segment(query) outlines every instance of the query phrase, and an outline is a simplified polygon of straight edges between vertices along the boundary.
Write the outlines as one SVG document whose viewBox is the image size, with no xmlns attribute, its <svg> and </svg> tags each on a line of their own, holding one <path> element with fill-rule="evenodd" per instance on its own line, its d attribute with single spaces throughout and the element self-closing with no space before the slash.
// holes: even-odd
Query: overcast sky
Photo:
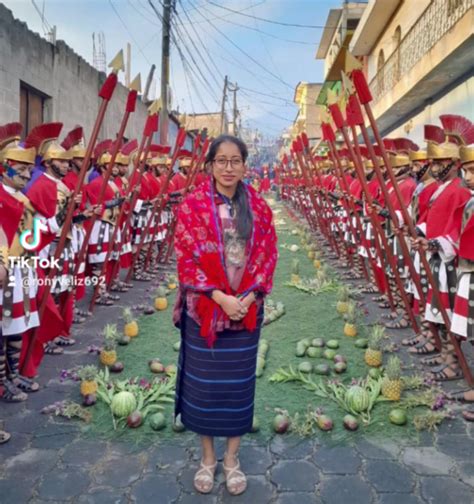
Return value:
<svg viewBox="0 0 474 504">
<path fill-rule="evenodd" d="M 220 111 L 224 76 L 228 74 L 230 82 L 239 84 L 238 103 L 244 125 L 277 137 L 295 119 L 297 107 L 292 103 L 295 87 L 299 81 L 323 82 L 323 64 L 314 57 L 323 29 L 284 26 L 248 17 L 253 16 L 281 23 L 320 26 L 325 25 L 329 9 L 341 6 L 341 0 L 177 0 L 171 58 L 171 85 L 173 96 L 173 107 L 187 113 Z M 141 71 L 143 87 L 152 62 L 157 66 L 156 87 L 158 97 L 160 93 L 161 23 L 147 0 L 1 0 L 17 17 L 26 22 L 33 31 L 44 34 L 48 25 L 57 27 L 57 38 L 62 39 L 89 62 L 93 62 L 92 34 L 101 32 L 105 34 L 106 57 L 108 62 L 129 41 L 132 46 L 132 76 Z M 162 12 L 161 0 L 152 0 L 158 11 Z M 227 111 L 231 111 L 232 101 L 228 100 Z M 221 7 L 242 12 L 237 14 Z M 175 42 L 180 46 L 180 52 L 176 49 Z M 45 25 L 40 14 L 44 13 Z"/>
</svg>

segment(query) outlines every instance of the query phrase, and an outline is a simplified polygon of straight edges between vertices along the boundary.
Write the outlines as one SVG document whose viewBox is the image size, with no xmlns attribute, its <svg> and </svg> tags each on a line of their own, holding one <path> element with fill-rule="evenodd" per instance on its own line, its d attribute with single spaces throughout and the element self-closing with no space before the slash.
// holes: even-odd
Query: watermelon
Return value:
<svg viewBox="0 0 474 504">
<path fill-rule="evenodd" d="M 365 349 L 363 348 L 367 348 L 368 344 L 368 339 L 364 338 L 359 338 L 354 342 L 355 347 Z"/>
<path fill-rule="evenodd" d="M 173 346 L 173 350 L 175 351 L 179 351 L 181 346 L 181 341 L 177 341 Z"/>
<path fill-rule="evenodd" d="M 397 408 L 390 411 L 389 416 L 390 422 L 396 425 L 405 425 L 407 422 L 407 416 L 406 411 L 400 408 Z"/>
<path fill-rule="evenodd" d="M 298 370 L 303 373 L 311 373 L 313 369 L 313 367 L 311 363 L 307 361 L 304 361 L 300 363 L 298 367 Z"/>
<path fill-rule="evenodd" d="M 311 340 L 308 338 L 306 338 L 300 341 L 300 343 L 304 345 L 307 348 L 311 346 Z"/>
<path fill-rule="evenodd" d="M 260 356 L 258 356 L 257 359 L 257 367 L 261 367 L 263 369 L 265 368 L 266 362 L 264 358 Z"/>
<path fill-rule="evenodd" d="M 258 432 L 260 430 L 260 426 L 258 418 L 255 416 L 254 415 L 251 430 L 252 433 Z"/>
<path fill-rule="evenodd" d="M 330 373 L 330 369 L 328 365 L 326 364 L 320 364 L 316 366 L 315 366 L 314 370 L 316 374 L 321 375 L 327 375 Z"/>
<path fill-rule="evenodd" d="M 314 338 L 311 343 L 313 347 L 318 347 L 320 348 L 325 346 L 325 342 L 324 339 L 320 338 Z"/>
<path fill-rule="evenodd" d="M 111 403 L 111 410 L 114 416 L 121 418 L 128 417 L 135 409 L 137 405 L 136 399 L 133 393 L 128 391 L 121 391 L 113 396 Z"/>
<path fill-rule="evenodd" d="M 347 364 L 344 362 L 337 362 L 334 366 L 334 371 L 339 374 L 342 373 L 344 373 L 347 369 Z"/>
<path fill-rule="evenodd" d="M 153 430 L 157 431 L 162 429 L 166 427 L 166 419 L 163 413 L 156 413 L 152 415 L 151 414 L 149 421 L 150 426 Z"/>
<path fill-rule="evenodd" d="M 353 385 L 348 389 L 346 393 L 345 400 L 351 410 L 357 413 L 361 412 L 366 411 L 369 406 L 369 393 L 363 388 L 357 385 Z"/>
<path fill-rule="evenodd" d="M 336 340 L 329 340 L 328 342 L 327 340 L 326 346 L 330 349 L 338 349 L 339 347 L 339 342 Z"/>
<path fill-rule="evenodd" d="M 312 347 L 311 345 L 306 351 L 306 355 L 311 358 L 314 358 L 321 357 L 322 353 L 322 352 L 321 348 Z"/>
<path fill-rule="evenodd" d="M 329 360 L 333 360 L 336 355 L 336 350 L 331 349 L 327 349 L 323 351 L 323 356 L 324 358 Z"/>
<path fill-rule="evenodd" d="M 298 357 L 302 357 L 305 355 L 307 347 L 303 344 L 300 342 L 298 342 L 296 346 L 296 351 L 295 355 Z"/>
</svg>

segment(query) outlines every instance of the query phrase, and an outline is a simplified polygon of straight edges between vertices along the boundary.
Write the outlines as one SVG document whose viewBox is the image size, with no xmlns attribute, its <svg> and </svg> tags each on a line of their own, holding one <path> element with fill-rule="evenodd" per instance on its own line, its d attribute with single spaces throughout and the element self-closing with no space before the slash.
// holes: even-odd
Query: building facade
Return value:
<svg viewBox="0 0 474 504">
<path fill-rule="evenodd" d="M 321 131 L 321 125 L 318 108 L 316 101 L 323 84 L 316 83 L 300 82 L 297 86 L 295 92 L 294 101 L 299 107 L 296 118 L 291 131 L 293 139 L 305 130 L 311 145 L 317 145 L 320 141 L 322 136 Z"/>
<path fill-rule="evenodd" d="M 383 135 L 393 137 L 408 137 L 418 143 L 423 143 L 423 124 L 439 124 L 439 114 L 460 114 L 474 121 L 474 0 L 370 0 L 350 43 L 350 49 L 353 54 L 366 60 L 366 71 L 373 99 L 372 105 L 374 114 Z"/>
<path fill-rule="evenodd" d="M 63 132 L 67 132 L 78 124 L 83 126 L 86 140 L 90 136 L 101 101 L 97 94 L 106 77 L 104 73 L 99 72 L 71 49 L 64 41 L 57 41 L 54 45 L 28 29 L 26 24 L 14 18 L 12 12 L 0 3 L 0 124 L 19 121 L 23 124 L 25 135 L 35 126 L 43 122 L 58 121 L 64 123 Z M 128 90 L 124 85 L 118 84 L 108 108 L 104 122 L 98 139 L 115 138 L 124 112 Z M 140 138 L 147 115 L 147 106 L 139 98 L 135 113 L 131 114 L 125 134 L 126 138 Z"/>
</svg>

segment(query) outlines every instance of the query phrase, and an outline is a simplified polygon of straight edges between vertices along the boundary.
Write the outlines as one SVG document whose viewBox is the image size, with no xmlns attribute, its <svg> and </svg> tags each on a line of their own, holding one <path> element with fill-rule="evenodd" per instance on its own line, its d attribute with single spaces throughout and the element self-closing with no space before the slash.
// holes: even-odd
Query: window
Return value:
<svg viewBox="0 0 474 504">
<path fill-rule="evenodd" d="M 400 54 L 401 32 L 401 27 L 397 26 L 396 30 L 395 30 L 393 38 L 394 54 L 394 81 L 397 82 L 400 78 Z"/>
<path fill-rule="evenodd" d="M 377 63 L 377 80 L 379 91 L 380 92 L 382 92 L 384 88 L 384 72 L 385 58 L 383 49 L 382 48 L 379 52 Z"/>
<path fill-rule="evenodd" d="M 20 81 L 20 121 L 23 126 L 23 135 L 26 136 L 35 127 L 44 122 L 44 110 L 45 102 L 48 98 L 48 96 Z"/>
</svg>

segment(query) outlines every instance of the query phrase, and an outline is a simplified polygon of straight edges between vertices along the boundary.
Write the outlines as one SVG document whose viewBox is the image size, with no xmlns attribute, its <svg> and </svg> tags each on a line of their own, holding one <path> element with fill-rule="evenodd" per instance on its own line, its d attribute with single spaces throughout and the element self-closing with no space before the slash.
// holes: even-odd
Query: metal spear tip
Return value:
<svg viewBox="0 0 474 504">
<path fill-rule="evenodd" d="M 129 86 L 129 90 L 132 90 L 138 92 L 136 93 L 140 93 L 142 92 L 141 83 L 141 76 L 139 72 L 137 75 L 130 84 Z"/>
<path fill-rule="evenodd" d="M 120 70 L 121 71 L 124 71 L 125 68 L 124 63 L 123 50 L 120 50 L 109 64 L 107 67 L 112 68 L 112 72 L 118 74 Z"/>
<path fill-rule="evenodd" d="M 162 105 L 161 98 L 159 98 L 154 100 L 148 109 L 149 114 L 151 115 L 158 114 L 162 107 Z"/>
<path fill-rule="evenodd" d="M 363 67 L 361 62 L 348 51 L 346 51 L 345 63 L 345 67 L 344 71 L 348 74 L 349 74 L 354 70 L 361 70 Z"/>
<path fill-rule="evenodd" d="M 338 103 L 338 96 L 336 92 L 329 88 L 327 91 L 327 101 L 328 105 L 333 105 Z"/>
</svg>

